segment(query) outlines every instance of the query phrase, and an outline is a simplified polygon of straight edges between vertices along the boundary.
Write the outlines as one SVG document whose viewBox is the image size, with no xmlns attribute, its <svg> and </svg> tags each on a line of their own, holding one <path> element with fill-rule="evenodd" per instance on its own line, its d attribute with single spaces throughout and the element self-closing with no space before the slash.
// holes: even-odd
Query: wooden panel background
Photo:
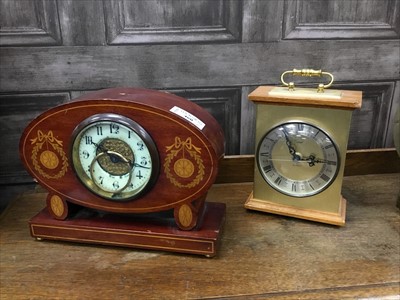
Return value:
<svg viewBox="0 0 400 300">
<path fill-rule="evenodd" d="M 400 26 L 399 21 L 399 8 L 395 1 L 389 0 L 327 0 L 323 1 L 317 0 L 291 0 L 286 2 L 284 38 L 287 39 L 360 39 L 364 38 L 371 39 L 375 39 L 398 38 Z"/>
<path fill-rule="evenodd" d="M 342 89 L 356 89 L 364 91 L 363 108 L 354 112 L 349 143 L 351 149 L 393 147 L 393 117 L 399 106 L 400 84 L 399 68 L 400 0 L 287 0 L 275 1 L 253 0 L 51 0 L 0 0 L 0 57 L 1 61 L 0 84 L 0 133 L 3 144 L 7 145 L 0 159 L 0 184 L 24 183 L 31 180 L 20 164 L 17 150 L 19 137 L 25 125 L 46 108 L 69 100 L 88 91 L 117 86 L 141 87 L 168 90 L 198 103 L 214 115 L 225 131 L 226 154 L 254 154 L 254 108 L 246 96 L 258 85 L 279 84 L 279 76 L 283 71 L 294 68 L 316 68 L 332 72 L 337 80 L 335 87 Z"/>
</svg>

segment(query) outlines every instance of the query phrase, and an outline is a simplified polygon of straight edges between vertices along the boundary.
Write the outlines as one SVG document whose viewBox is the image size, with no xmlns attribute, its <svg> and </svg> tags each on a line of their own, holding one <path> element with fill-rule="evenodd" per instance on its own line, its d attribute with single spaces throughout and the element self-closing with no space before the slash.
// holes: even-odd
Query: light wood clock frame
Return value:
<svg viewBox="0 0 400 300">
<path fill-rule="evenodd" d="M 244 204 L 247 209 L 261 211 L 341 226 L 345 225 L 346 209 L 346 201 L 341 194 L 345 160 L 349 135 L 351 118 L 353 110 L 361 107 L 362 95 L 361 91 L 327 90 L 333 81 L 333 75 L 319 70 L 304 69 L 300 70 L 294 70 L 283 73 L 281 79 L 285 87 L 261 86 L 248 95 L 248 99 L 256 104 L 256 148 L 253 192 Z M 284 79 L 288 74 L 303 76 L 331 76 L 331 81 L 326 85 L 320 84 L 317 89 L 295 87 L 293 82 L 286 83 Z"/>
</svg>

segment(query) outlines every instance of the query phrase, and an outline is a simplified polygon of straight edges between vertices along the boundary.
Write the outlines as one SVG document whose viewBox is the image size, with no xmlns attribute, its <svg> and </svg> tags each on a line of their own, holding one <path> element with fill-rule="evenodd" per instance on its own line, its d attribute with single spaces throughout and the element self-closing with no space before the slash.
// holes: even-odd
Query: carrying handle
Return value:
<svg viewBox="0 0 400 300">
<path fill-rule="evenodd" d="M 332 84 L 334 80 L 334 76 L 331 73 L 327 72 L 323 72 L 322 70 L 306 69 L 294 69 L 292 70 L 283 72 L 281 76 L 281 81 L 283 85 L 288 87 L 290 91 L 294 91 L 295 86 L 294 82 L 290 82 L 288 83 L 284 80 L 284 76 L 288 74 L 292 74 L 293 76 L 312 77 L 321 77 L 325 75 L 330 77 L 330 81 L 326 84 L 324 84 L 320 83 L 317 88 L 317 92 L 324 92 L 324 89 L 329 88 Z"/>
</svg>

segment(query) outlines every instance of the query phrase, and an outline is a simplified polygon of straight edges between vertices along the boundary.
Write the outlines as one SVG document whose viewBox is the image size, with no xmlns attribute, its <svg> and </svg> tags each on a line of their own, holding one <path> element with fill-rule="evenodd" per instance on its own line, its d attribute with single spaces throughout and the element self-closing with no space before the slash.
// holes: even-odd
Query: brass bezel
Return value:
<svg viewBox="0 0 400 300">
<path fill-rule="evenodd" d="M 263 134 L 261 138 L 258 142 L 256 154 L 256 159 L 258 171 L 266 183 L 272 188 L 276 191 L 285 195 L 295 198 L 302 198 L 311 197 L 320 193 L 327 189 L 335 180 L 339 172 L 341 165 L 341 157 L 339 149 L 335 141 L 329 133 L 325 130 L 316 125 L 311 122 L 306 122 L 299 120 L 292 120 L 290 121 L 286 121 L 282 123 L 278 123 L 273 126 L 267 131 Z M 325 134 L 329 138 L 333 145 L 337 156 L 337 166 L 334 175 L 330 179 L 328 183 L 322 188 L 310 193 L 303 195 L 296 195 L 293 193 L 286 192 L 278 188 L 269 182 L 264 173 L 261 166 L 260 167 L 259 153 L 261 145 L 264 140 L 269 133 L 279 127 L 289 124 L 297 124 L 301 123 L 305 125 L 311 126 L 317 129 Z M 284 178 L 283 174 L 279 174 Z"/>
</svg>

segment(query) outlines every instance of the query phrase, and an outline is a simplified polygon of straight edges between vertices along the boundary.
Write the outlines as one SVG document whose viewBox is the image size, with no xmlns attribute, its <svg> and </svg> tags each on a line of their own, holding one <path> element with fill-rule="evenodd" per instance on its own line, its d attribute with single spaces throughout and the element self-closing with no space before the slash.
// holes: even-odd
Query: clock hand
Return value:
<svg viewBox="0 0 400 300">
<path fill-rule="evenodd" d="M 266 159 L 269 161 L 275 161 L 290 162 L 303 163 L 307 163 L 308 161 L 309 160 L 301 159 L 297 160 L 289 159 L 279 159 L 275 158 L 273 159 Z"/>
<path fill-rule="evenodd" d="M 317 163 L 331 163 L 329 162 L 333 163 L 333 161 L 328 161 L 330 160 L 316 158 L 315 155 L 310 155 L 308 158 L 300 159 L 305 161 L 308 162 L 310 167 L 314 166 Z"/>
<path fill-rule="evenodd" d="M 91 143 L 96 146 L 96 148 L 101 150 L 101 152 L 107 154 L 112 162 L 114 163 L 123 162 L 128 163 L 132 168 L 134 165 L 134 163 L 133 163 L 128 159 L 123 156 L 117 152 L 112 151 L 105 148 L 100 144 L 98 144 L 92 141 Z"/>
<path fill-rule="evenodd" d="M 121 162 L 129 164 L 132 168 L 133 167 L 133 163 L 131 161 L 121 154 L 117 152 L 111 150 L 107 150 L 103 148 L 105 151 L 101 152 L 109 156 L 110 159 L 112 163 L 119 163 Z"/>
<path fill-rule="evenodd" d="M 288 145 L 289 152 L 292 156 L 293 161 L 297 161 L 301 160 L 301 156 L 297 154 L 297 153 L 291 142 L 289 138 L 289 136 L 285 128 L 283 126 L 283 132 L 285 136 L 286 142 L 287 147 Z"/>
<path fill-rule="evenodd" d="M 130 168 L 137 167 L 138 167 L 146 169 L 150 169 L 150 167 L 146 167 L 142 165 L 128 159 L 122 155 L 120 153 L 108 150 L 105 153 L 109 156 L 112 162 L 115 163 L 122 162 L 127 163 L 132 167 Z"/>
<path fill-rule="evenodd" d="M 309 158 L 310 159 L 309 166 L 311 167 L 315 165 L 315 163 L 319 163 L 324 162 L 320 159 L 318 159 L 314 156 L 316 155 L 310 155 Z"/>
<path fill-rule="evenodd" d="M 107 153 L 108 150 L 104 148 L 101 144 L 98 144 L 92 141 L 91 142 L 92 144 L 96 146 L 96 148 L 101 150 L 102 152 Z"/>
<path fill-rule="evenodd" d="M 333 163 L 333 161 L 331 161 L 324 159 L 318 159 L 314 157 L 316 156 L 310 155 L 309 157 L 303 158 L 299 158 L 295 160 L 294 160 L 297 163 L 308 163 L 310 167 L 314 166 L 317 163 Z M 283 159 L 276 158 L 272 159 L 266 159 L 269 161 L 275 161 L 290 162 L 294 162 L 290 159 Z M 296 155 L 299 157 L 301 156 Z"/>
<path fill-rule="evenodd" d="M 114 154 L 115 153 L 109 153 L 113 151 L 107 151 L 107 153 L 110 157 L 111 161 L 114 163 L 122 162 L 127 163 L 132 167 L 130 168 L 137 167 L 138 167 L 146 169 L 150 169 L 150 167 L 147 167 L 135 162 L 128 159 L 122 156 L 120 157 Z"/>
<path fill-rule="evenodd" d="M 131 168 L 136 167 L 138 167 L 146 169 L 150 169 L 150 167 L 147 167 L 130 160 L 118 153 L 113 151 L 109 151 L 109 149 L 106 153 L 110 158 L 113 163 L 124 162 L 124 163 L 128 163 L 131 167 Z"/>
<path fill-rule="evenodd" d="M 150 169 L 150 167 L 146 167 L 142 165 L 135 162 L 133 162 L 120 154 L 117 152 L 105 149 L 101 144 L 98 144 L 92 141 L 93 146 L 94 145 L 104 153 L 108 155 L 109 156 L 111 161 L 114 163 L 122 162 L 127 163 L 132 167 L 130 168 L 137 167 L 138 167 L 146 169 Z"/>
<path fill-rule="evenodd" d="M 131 160 L 129 163 L 131 166 L 138 167 L 146 169 L 150 169 L 150 167 L 146 167 L 142 165 L 135 162 L 132 163 Z"/>
</svg>

